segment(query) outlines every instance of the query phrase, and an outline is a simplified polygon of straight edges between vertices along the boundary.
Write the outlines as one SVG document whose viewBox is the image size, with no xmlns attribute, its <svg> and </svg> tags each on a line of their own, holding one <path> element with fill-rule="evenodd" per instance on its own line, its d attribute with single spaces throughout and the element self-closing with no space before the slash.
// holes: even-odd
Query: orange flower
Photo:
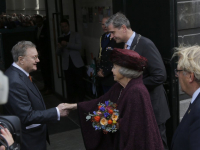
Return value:
<svg viewBox="0 0 200 150">
<path fill-rule="evenodd" d="M 105 126 L 106 125 L 108 124 L 108 120 L 107 122 L 106 118 L 102 118 L 100 121 L 100 124 Z"/>
<path fill-rule="evenodd" d="M 100 104 L 98 107 L 99 111 L 102 106 Z"/>
<path fill-rule="evenodd" d="M 99 122 L 100 120 L 100 116 L 95 116 L 94 118 L 96 122 Z"/>
<path fill-rule="evenodd" d="M 115 113 L 113 113 L 111 117 L 113 121 L 114 120 L 117 121 L 118 119 L 118 115 Z"/>
<path fill-rule="evenodd" d="M 108 112 L 109 114 L 113 114 L 113 110 L 111 108 Z"/>
<path fill-rule="evenodd" d="M 114 122 L 112 120 L 108 120 L 108 124 L 112 124 Z"/>
</svg>

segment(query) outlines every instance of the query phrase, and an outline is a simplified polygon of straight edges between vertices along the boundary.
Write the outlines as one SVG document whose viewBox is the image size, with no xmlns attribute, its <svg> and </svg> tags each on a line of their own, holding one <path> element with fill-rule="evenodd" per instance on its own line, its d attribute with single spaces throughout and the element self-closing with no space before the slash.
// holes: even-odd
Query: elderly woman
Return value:
<svg viewBox="0 0 200 150">
<path fill-rule="evenodd" d="M 109 150 L 162 150 L 163 147 L 158 128 L 153 111 L 151 103 L 149 94 L 146 88 L 143 83 L 142 78 L 142 74 L 147 64 L 147 60 L 134 51 L 121 49 L 114 49 L 111 54 L 111 60 L 114 64 L 112 69 L 114 80 L 118 82 L 104 95 L 97 99 L 90 101 L 80 103 L 76 104 L 69 104 L 72 109 L 78 108 L 80 122 L 84 143 L 87 150 L 104 150 L 102 149 Z M 101 131 L 95 131 L 90 121 L 86 122 L 85 114 L 92 111 L 97 110 L 97 105 L 99 102 L 103 103 L 108 100 L 117 103 L 117 108 L 119 111 L 119 127 L 118 132 L 105 134 Z"/>
</svg>

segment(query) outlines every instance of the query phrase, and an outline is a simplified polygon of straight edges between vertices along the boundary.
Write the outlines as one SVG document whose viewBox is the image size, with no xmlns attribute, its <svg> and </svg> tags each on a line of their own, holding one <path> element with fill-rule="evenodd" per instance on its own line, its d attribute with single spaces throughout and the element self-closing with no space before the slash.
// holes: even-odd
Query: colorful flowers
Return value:
<svg viewBox="0 0 200 150">
<path fill-rule="evenodd" d="M 89 113 L 86 117 L 86 121 L 90 120 L 92 121 L 92 125 L 95 129 L 96 130 L 100 130 L 102 129 L 104 133 L 111 132 L 113 132 L 112 133 L 117 131 L 116 123 L 117 123 L 119 116 L 119 112 L 120 111 L 116 110 L 117 105 L 109 100 L 107 101 L 104 102 L 106 103 L 99 103 L 98 105 L 98 109 L 97 111 L 93 111 L 93 114 Z"/>
</svg>

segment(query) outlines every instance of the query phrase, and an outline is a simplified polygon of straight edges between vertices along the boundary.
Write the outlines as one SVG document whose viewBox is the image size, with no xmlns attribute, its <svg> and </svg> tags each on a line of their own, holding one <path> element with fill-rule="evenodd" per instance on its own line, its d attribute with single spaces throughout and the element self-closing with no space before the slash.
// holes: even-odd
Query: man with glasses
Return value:
<svg viewBox="0 0 200 150">
<path fill-rule="evenodd" d="M 36 86 L 32 80 L 29 74 L 30 73 L 37 70 L 37 63 L 40 61 L 38 57 L 38 53 L 35 46 L 32 42 L 28 41 L 20 41 L 13 47 L 11 52 L 14 60 L 13 64 L 6 70 L 5 74 L 9 79 L 9 90 L 8 103 L 4 107 L 5 113 L 8 115 L 15 115 L 19 117 L 21 121 L 22 137 L 21 146 L 21 150 L 46 150 L 46 139 L 49 143 L 49 138 L 46 123 L 53 122 L 57 122 L 60 118 L 68 115 L 68 111 L 65 104 L 60 104 L 55 108 L 46 109 L 46 107 L 41 94 Z"/>
<path fill-rule="evenodd" d="M 174 150 L 199 150 L 200 148 L 200 95 L 200 46 L 194 46 L 190 47 L 182 47 L 176 48 L 176 51 L 173 56 L 178 56 L 179 58 L 177 69 L 175 69 L 175 76 L 178 77 L 181 88 L 181 90 L 192 97 L 189 107 L 179 125 L 175 132 L 172 140 L 171 149 Z"/>
</svg>

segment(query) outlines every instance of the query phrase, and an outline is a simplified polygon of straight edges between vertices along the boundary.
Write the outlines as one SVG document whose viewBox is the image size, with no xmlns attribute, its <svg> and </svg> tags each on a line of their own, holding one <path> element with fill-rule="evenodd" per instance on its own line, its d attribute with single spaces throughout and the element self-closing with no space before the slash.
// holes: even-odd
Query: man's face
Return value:
<svg viewBox="0 0 200 150">
<path fill-rule="evenodd" d="M 61 31 L 66 34 L 68 34 L 70 29 L 68 24 L 66 23 L 61 23 Z"/>
<path fill-rule="evenodd" d="M 179 83 L 181 87 L 181 90 L 186 93 L 188 94 L 188 91 L 187 93 L 189 86 L 188 88 L 189 80 L 188 82 L 189 77 L 188 79 L 189 73 L 182 71 L 178 71 L 177 74 L 178 80 L 179 78 Z M 177 70 L 182 70 L 182 68 L 178 67 L 177 66 Z"/>
<path fill-rule="evenodd" d="M 102 21 L 102 28 L 104 32 L 104 33 L 108 32 L 106 25 L 105 27 L 105 22 L 109 19 L 107 18 L 103 18 Z"/>
<path fill-rule="evenodd" d="M 111 33 L 111 38 L 115 38 L 113 39 L 117 42 L 116 43 L 126 42 L 124 38 L 124 34 L 122 26 L 120 29 L 114 27 L 112 23 L 108 26 L 108 32 Z"/>
<path fill-rule="evenodd" d="M 37 48 L 28 48 L 26 51 L 26 55 L 21 57 L 23 57 L 22 63 L 23 63 L 21 67 L 27 72 L 29 73 L 33 71 L 36 71 L 37 69 L 37 63 L 40 61 L 38 57 L 38 53 L 36 49 Z"/>
</svg>

